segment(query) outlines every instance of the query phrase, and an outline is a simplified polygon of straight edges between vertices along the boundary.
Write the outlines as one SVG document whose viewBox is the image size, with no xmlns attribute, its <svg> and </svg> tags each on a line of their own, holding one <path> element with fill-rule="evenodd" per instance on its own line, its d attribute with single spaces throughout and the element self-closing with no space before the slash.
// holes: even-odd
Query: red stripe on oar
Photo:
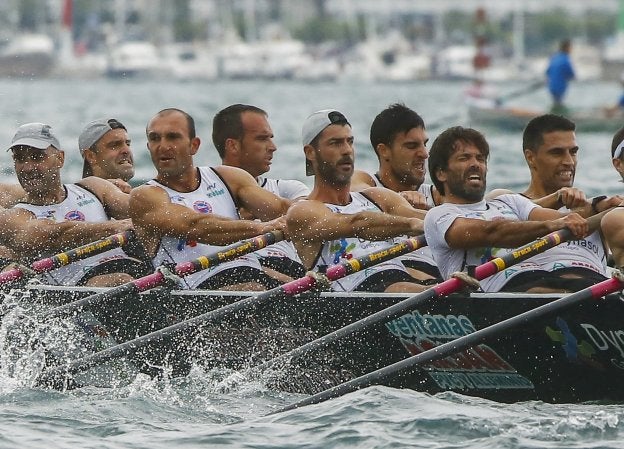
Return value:
<svg viewBox="0 0 624 449">
<path fill-rule="evenodd" d="M 165 279 L 165 277 L 161 271 L 157 271 L 151 274 L 132 281 L 132 283 L 136 286 L 139 291 L 145 291 L 158 286 L 162 285 Z"/>
<path fill-rule="evenodd" d="M 178 276 L 184 277 L 199 271 L 194 261 L 186 261 L 188 262 L 184 262 L 176 264 L 174 271 Z"/>
<path fill-rule="evenodd" d="M 624 284 L 616 278 L 611 278 L 601 282 L 590 287 L 591 295 L 594 298 L 599 298 L 608 294 L 613 293 L 623 288 L 624 288 Z"/>
<path fill-rule="evenodd" d="M 456 292 L 464 287 L 464 283 L 460 280 L 456 278 L 449 278 L 449 279 L 433 287 L 433 290 L 436 292 L 437 296 L 446 296 Z"/>
<path fill-rule="evenodd" d="M 339 264 L 331 266 L 327 269 L 326 274 L 327 278 L 331 281 L 337 280 L 342 278 L 348 275 L 347 266 L 343 264 Z"/>
<path fill-rule="evenodd" d="M 7 271 L 0 273 L 0 284 L 1 284 L 13 281 L 22 278 L 24 274 L 19 268 L 14 268 Z"/>
<path fill-rule="evenodd" d="M 54 269 L 54 262 L 52 258 L 46 258 L 33 262 L 32 265 L 32 269 L 37 272 L 45 272 Z"/>
<path fill-rule="evenodd" d="M 285 284 L 280 287 L 285 294 L 290 295 L 294 295 L 308 291 L 314 287 L 317 281 L 311 276 L 306 276 L 301 278 L 291 281 Z"/>
</svg>

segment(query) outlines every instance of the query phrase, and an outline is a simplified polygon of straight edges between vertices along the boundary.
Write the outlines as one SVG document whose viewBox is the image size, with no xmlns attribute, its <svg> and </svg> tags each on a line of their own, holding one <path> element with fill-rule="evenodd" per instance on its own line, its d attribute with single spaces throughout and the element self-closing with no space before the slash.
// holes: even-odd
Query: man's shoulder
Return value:
<svg viewBox="0 0 624 449">
<path fill-rule="evenodd" d="M 365 171 L 361 170 L 354 170 L 351 180 L 351 190 L 362 190 L 369 187 L 374 187 L 378 185 L 373 175 Z"/>
<path fill-rule="evenodd" d="M 293 179 L 282 179 L 259 177 L 258 180 L 258 184 L 263 188 L 283 198 L 292 200 L 304 197 L 310 194 L 310 189 L 306 184 L 299 180 Z"/>
<path fill-rule="evenodd" d="M 162 196 L 169 196 L 164 186 L 152 180 L 146 183 L 136 187 L 132 189 L 129 195 L 131 200 L 138 200 L 136 199 L 145 200 L 152 198 Z"/>
<path fill-rule="evenodd" d="M 304 199 L 294 202 L 289 208 L 287 213 L 289 221 L 305 222 L 315 220 L 319 215 L 330 214 L 331 212 L 327 205 L 321 201 L 312 199 Z"/>
</svg>

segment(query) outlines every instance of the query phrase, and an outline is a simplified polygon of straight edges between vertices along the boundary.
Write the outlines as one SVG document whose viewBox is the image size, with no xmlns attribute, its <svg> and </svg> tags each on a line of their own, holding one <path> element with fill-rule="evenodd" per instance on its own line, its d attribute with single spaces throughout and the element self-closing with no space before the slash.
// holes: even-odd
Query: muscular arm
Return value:
<svg viewBox="0 0 624 449">
<path fill-rule="evenodd" d="M 296 203 L 289 210 L 287 216 L 288 229 L 293 241 L 314 242 L 320 242 L 345 237 L 356 237 L 368 240 L 383 240 L 388 238 L 406 234 L 413 235 L 422 234 L 423 230 L 422 220 L 372 211 L 365 211 L 352 214 L 345 214 L 335 213 L 330 210 L 322 203 L 317 201 L 304 200 Z"/>
<path fill-rule="evenodd" d="M 0 241 L 8 246 L 22 257 L 37 257 L 45 253 L 58 252 L 77 247 L 131 228 L 132 224 L 130 220 L 109 221 L 97 223 L 93 223 L 74 221 L 69 221 L 57 223 L 50 220 L 36 219 L 32 213 L 22 209 L 12 209 L 0 212 Z"/>
<path fill-rule="evenodd" d="M 425 210 L 418 208 L 414 208 L 406 198 L 399 193 L 384 188 L 374 187 L 361 191 L 365 195 L 381 207 L 383 211 L 389 214 L 403 217 L 424 219 L 426 212 Z"/>
<path fill-rule="evenodd" d="M 129 217 L 129 195 L 123 192 L 110 181 L 92 176 L 83 179 L 76 184 L 83 187 L 95 194 L 105 207 L 108 212 L 110 213 L 112 218 L 119 219 L 124 219 Z"/>
<path fill-rule="evenodd" d="M 6 208 L 11 207 L 19 202 L 26 197 L 26 193 L 19 184 L 8 184 L 0 183 L 0 206 Z"/>
<path fill-rule="evenodd" d="M 133 189 L 130 198 L 130 205 L 131 217 L 140 237 L 145 239 L 148 250 L 154 249 L 156 242 L 164 236 L 168 236 L 193 240 L 203 243 L 215 245 L 224 245 L 232 243 L 283 227 L 283 222 L 278 220 L 264 223 L 255 221 L 233 219 L 212 214 L 202 214 L 194 211 L 185 206 L 172 203 L 164 190 L 155 186 L 144 185 Z"/>
<path fill-rule="evenodd" d="M 215 171 L 222 177 L 230 189 L 238 205 L 242 207 L 256 218 L 263 220 L 271 220 L 284 215 L 292 203 L 292 201 L 278 196 L 260 187 L 252 176 L 244 170 L 235 167 L 225 166 L 215 167 Z"/>
<path fill-rule="evenodd" d="M 539 207 L 534 209 L 529 216 L 529 221 L 495 220 L 484 220 L 465 218 L 456 218 L 446 233 L 445 238 L 451 248 L 474 248 L 492 246 L 506 248 L 514 248 L 526 244 L 551 232 L 568 227 L 577 239 L 587 235 L 589 231 L 587 221 L 576 213 L 564 215 L 554 210 Z"/>
</svg>

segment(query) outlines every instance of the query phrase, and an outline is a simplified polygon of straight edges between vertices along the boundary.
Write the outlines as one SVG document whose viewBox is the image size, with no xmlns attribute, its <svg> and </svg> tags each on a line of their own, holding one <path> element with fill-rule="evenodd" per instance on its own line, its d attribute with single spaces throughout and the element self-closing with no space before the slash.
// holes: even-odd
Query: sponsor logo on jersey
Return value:
<svg viewBox="0 0 624 449">
<path fill-rule="evenodd" d="M 77 210 L 73 210 L 66 213 L 64 217 L 66 221 L 85 221 L 85 215 L 81 212 Z"/>
<path fill-rule="evenodd" d="M 198 212 L 200 213 L 207 214 L 212 212 L 212 206 L 207 202 L 203 200 L 198 200 L 193 203 L 193 209 Z"/>
</svg>

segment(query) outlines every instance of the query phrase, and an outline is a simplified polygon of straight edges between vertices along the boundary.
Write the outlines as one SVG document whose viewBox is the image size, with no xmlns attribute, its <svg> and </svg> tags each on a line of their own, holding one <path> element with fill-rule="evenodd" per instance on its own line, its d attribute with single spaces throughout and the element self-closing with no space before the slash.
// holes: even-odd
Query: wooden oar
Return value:
<svg viewBox="0 0 624 449">
<path fill-rule="evenodd" d="M 167 338 L 202 324 L 227 317 L 246 309 L 260 305 L 278 297 L 291 296 L 311 290 L 317 285 L 318 279 L 314 274 L 307 275 L 270 290 L 255 295 L 203 314 L 106 349 L 64 366 L 60 366 L 50 369 L 43 373 L 40 379 L 40 383 L 47 383 L 59 376 L 75 374 L 110 360 L 134 354 L 137 350 L 147 345 Z M 413 251 L 427 245 L 424 236 L 407 239 L 389 247 L 358 258 L 348 259 L 341 263 L 328 268 L 325 275 L 328 280 L 333 281 L 369 267 Z"/>
<path fill-rule="evenodd" d="M 465 286 L 464 282 L 457 278 L 451 278 L 424 291 L 330 333 L 256 366 L 253 370 L 262 370 L 278 362 L 301 357 L 305 354 L 318 349 L 349 335 L 353 333 L 382 322 L 386 322 L 425 302 L 446 296 L 459 290 Z M 501 257 L 492 260 L 478 266 L 475 270 L 475 276 L 476 280 L 482 280 L 515 264 L 547 250 L 571 238 L 573 234 L 566 228 L 547 235 L 513 251 Z"/>
<path fill-rule="evenodd" d="M 378 383 L 383 379 L 407 369 L 412 369 L 421 365 L 434 362 L 474 346 L 508 331 L 513 328 L 527 323 L 567 307 L 589 299 L 598 299 L 608 294 L 624 289 L 624 282 L 615 278 L 611 278 L 580 291 L 563 297 L 551 302 L 476 331 L 472 333 L 440 345 L 408 358 L 341 384 L 283 408 L 276 413 L 282 412 L 304 406 L 319 403 Z"/>
<path fill-rule="evenodd" d="M 187 276 L 196 272 L 213 267 L 221 263 L 233 260 L 243 255 L 256 251 L 284 239 L 282 231 L 272 231 L 253 238 L 244 240 L 218 250 L 211 254 L 205 255 L 193 260 L 176 264 L 171 273 L 181 277 Z M 47 319 L 64 316 L 74 313 L 76 310 L 121 296 L 140 293 L 165 284 L 168 276 L 160 268 L 153 273 L 116 287 L 111 288 L 101 293 L 97 293 L 67 304 L 57 307 L 46 312 L 43 318 Z"/>
<path fill-rule="evenodd" d="M 33 262 L 29 268 L 35 273 L 33 274 L 26 272 L 23 268 L 15 267 L 0 273 L 0 285 L 16 281 L 27 276 L 43 273 L 104 252 L 114 248 L 121 247 L 125 245 L 134 238 L 134 231 L 130 230 L 124 232 L 118 233 L 91 243 L 48 257 Z"/>
</svg>

